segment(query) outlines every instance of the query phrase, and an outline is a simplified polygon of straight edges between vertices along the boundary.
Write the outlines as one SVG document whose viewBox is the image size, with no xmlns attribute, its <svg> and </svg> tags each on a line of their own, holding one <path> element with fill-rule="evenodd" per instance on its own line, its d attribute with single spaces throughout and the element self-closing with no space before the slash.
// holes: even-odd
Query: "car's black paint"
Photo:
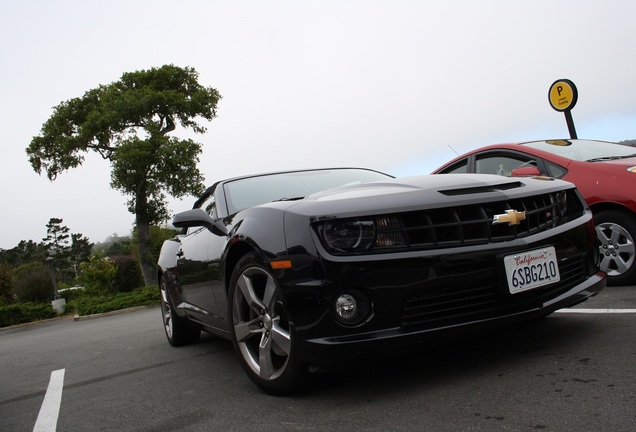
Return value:
<svg viewBox="0 0 636 432">
<path fill-rule="evenodd" d="M 559 308 L 571 306 L 597 293 L 605 284 L 604 274 L 598 272 L 598 256 L 591 213 L 571 184 L 552 179 L 511 179 L 499 176 L 460 174 L 452 176 L 428 176 L 376 181 L 317 192 L 305 198 L 264 203 L 229 215 L 223 182 L 216 183 L 195 205 L 195 209 L 175 217 L 175 226 L 184 228 L 183 234 L 164 244 L 159 261 L 159 281 L 165 286 L 173 305 L 172 313 L 196 327 L 232 339 L 232 304 L 227 294 L 235 288 L 230 282 L 243 257 L 250 255 L 265 267 L 275 283 L 282 315 L 292 328 L 293 370 L 297 371 L 305 366 L 329 367 L 386 355 L 419 346 L 428 339 L 473 326 L 522 320 L 547 315 Z M 539 231 L 505 241 L 488 241 L 449 247 L 413 247 L 392 250 L 331 252 L 323 243 L 316 227 L 321 221 L 476 206 L 491 202 L 510 201 L 541 194 L 555 194 L 568 189 L 569 212 Z M 555 246 L 562 273 L 568 277 L 561 282 L 514 295 L 508 293 L 501 263 L 504 255 L 547 247 Z M 345 291 L 369 303 L 364 317 L 352 326 L 335 319 L 334 302 Z M 280 394 L 292 389 L 290 372 L 284 371 L 286 384 L 258 376 L 245 367 L 251 379 L 267 391 Z M 204 210 L 197 210 L 211 195 L 215 196 L 215 206 L 210 217 Z M 268 267 L 272 262 L 290 263 L 279 268 Z"/>
</svg>

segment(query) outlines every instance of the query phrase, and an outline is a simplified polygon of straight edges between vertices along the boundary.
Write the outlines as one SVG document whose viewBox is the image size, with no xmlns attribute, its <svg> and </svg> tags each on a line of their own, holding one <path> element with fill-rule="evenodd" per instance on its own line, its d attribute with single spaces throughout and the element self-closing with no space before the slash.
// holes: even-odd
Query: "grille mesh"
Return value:
<svg viewBox="0 0 636 432">
<path fill-rule="evenodd" d="M 573 217 L 578 217 L 584 212 L 579 199 L 575 196 L 565 199 L 568 204 L 567 211 L 559 213 L 558 204 L 560 197 L 555 192 L 518 199 L 484 203 L 473 205 L 409 212 L 396 215 L 384 215 L 375 219 L 390 219 L 392 223 L 377 223 L 379 240 L 372 247 L 370 252 L 386 252 L 387 248 L 427 249 L 499 242 L 527 236 L 547 230 Z M 507 210 L 515 210 L 525 213 L 525 218 L 518 224 L 509 224 L 505 223 L 493 224 L 494 215 L 505 215 Z M 388 238 L 399 239 L 402 241 L 384 241 Z"/>
<path fill-rule="evenodd" d="M 425 325 L 430 328 L 475 320 L 480 320 L 513 313 L 538 307 L 545 299 L 552 298 L 581 282 L 585 277 L 585 255 L 581 254 L 566 260 L 559 260 L 560 282 L 512 295 L 499 288 L 495 265 L 483 266 L 479 269 L 462 273 L 460 269 L 454 276 L 433 281 L 431 286 L 409 296 L 404 305 L 401 321 L 403 326 L 418 325 Z"/>
</svg>

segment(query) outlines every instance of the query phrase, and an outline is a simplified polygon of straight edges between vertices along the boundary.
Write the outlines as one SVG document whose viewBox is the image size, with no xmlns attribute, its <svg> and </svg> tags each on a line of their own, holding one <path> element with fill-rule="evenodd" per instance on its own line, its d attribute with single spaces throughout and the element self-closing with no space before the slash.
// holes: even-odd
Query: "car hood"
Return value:
<svg viewBox="0 0 636 432">
<path fill-rule="evenodd" d="M 481 174 L 450 174 L 448 175 L 430 175 L 399 178 L 386 181 L 350 185 L 315 193 L 298 202 L 287 210 L 308 215 L 328 212 L 344 216 L 378 213 L 389 211 L 394 212 L 472 204 L 495 200 L 500 200 L 506 197 L 526 196 L 535 193 L 545 193 L 574 186 L 569 182 L 545 178 L 510 178 L 501 176 Z"/>
</svg>

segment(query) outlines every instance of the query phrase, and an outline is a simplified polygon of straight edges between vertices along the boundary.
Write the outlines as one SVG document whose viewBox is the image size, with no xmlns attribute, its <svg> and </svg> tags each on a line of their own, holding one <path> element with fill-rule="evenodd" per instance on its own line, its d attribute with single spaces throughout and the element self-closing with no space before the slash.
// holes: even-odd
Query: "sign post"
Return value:
<svg viewBox="0 0 636 432">
<path fill-rule="evenodd" d="M 571 112 L 571 109 L 575 106 L 578 99 L 578 92 L 574 83 L 567 79 L 559 79 L 553 83 L 550 87 L 548 95 L 549 101 L 553 109 L 560 112 L 564 112 L 565 117 L 571 139 L 577 139 L 577 135 L 574 124 Z"/>
</svg>

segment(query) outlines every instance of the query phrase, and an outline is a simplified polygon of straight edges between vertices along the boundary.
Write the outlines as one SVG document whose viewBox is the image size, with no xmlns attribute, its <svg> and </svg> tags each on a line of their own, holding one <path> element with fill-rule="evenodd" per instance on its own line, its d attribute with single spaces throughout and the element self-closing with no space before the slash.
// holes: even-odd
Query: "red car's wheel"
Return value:
<svg viewBox="0 0 636 432">
<path fill-rule="evenodd" d="M 614 210 L 599 211 L 595 216 L 596 229 L 601 257 L 601 270 L 608 274 L 608 285 L 628 285 L 636 282 L 636 217 L 625 212 Z"/>
</svg>

